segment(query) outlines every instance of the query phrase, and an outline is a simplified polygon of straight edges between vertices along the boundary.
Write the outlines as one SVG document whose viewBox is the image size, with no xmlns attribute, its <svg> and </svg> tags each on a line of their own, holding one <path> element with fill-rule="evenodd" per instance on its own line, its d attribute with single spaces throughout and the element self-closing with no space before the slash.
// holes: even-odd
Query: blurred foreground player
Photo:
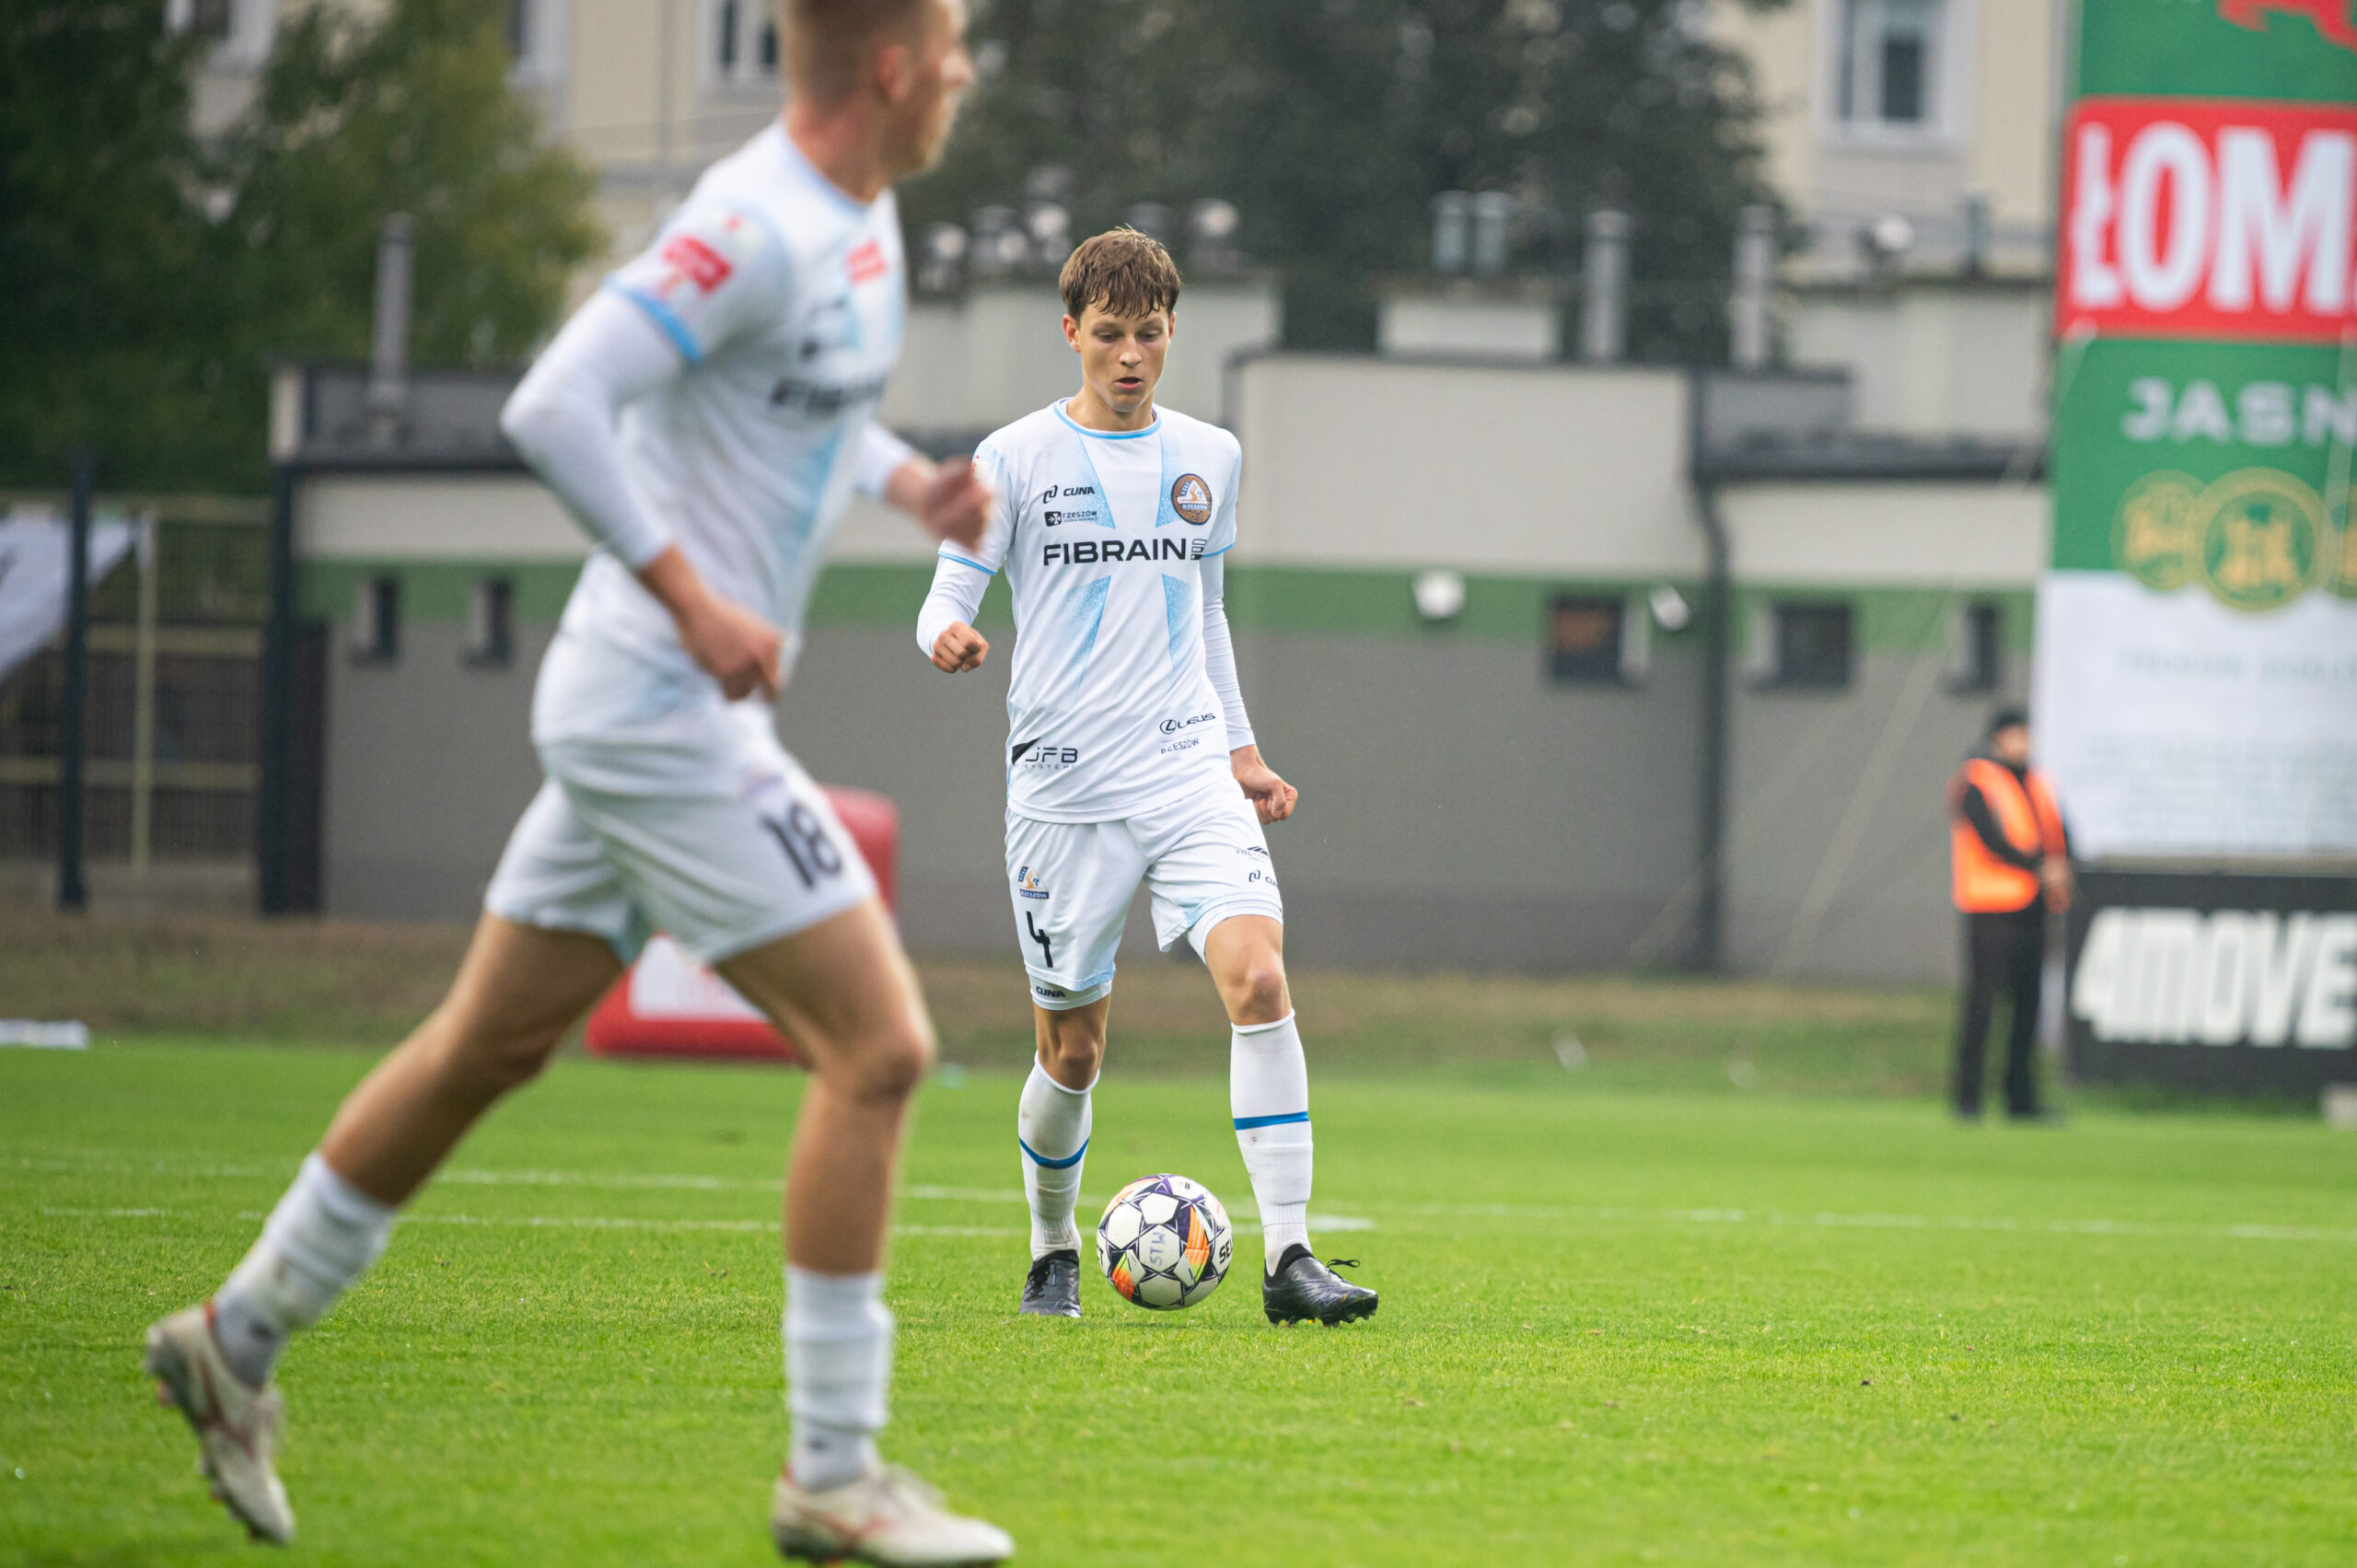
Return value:
<svg viewBox="0 0 2357 1568">
<path fill-rule="evenodd" d="M 1264 1225 L 1263 1307 L 1271 1322 L 1354 1320 L 1376 1310 L 1376 1294 L 1336 1276 L 1309 1251 L 1306 1222 L 1313 1166 L 1306 1063 L 1283 965 L 1283 907 L 1262 828 L 1291 816 L 1298 793 L 1262 761 L 1242 703 L 1224 604 L 1224 555 L 1235 541 L 1241 448 L 1229 432 L 1156 405 L 1154 395 L 1171 343 L 1180 276 L 1161 244 L 1125 228 L 1085 241 L 1062 271 L 1063 334 L 1081 360 L 1082 389 L 988 436 L 975 456 L 995 492 L 989 528 L 978 547 L 945 542 L 916 635 L 935 667 L 954 674 L 980 666 L 989 646 L 970 624 L 993 574 L 1006 571 L 1018 628 L 1009 696 L 1005 868 L 1035 1008 L 1037 1061 L 1021 1098 L 1017 1126 L 1034 1251 L 1020 1309 L 1028 1314 L 1078 1317 L 1078 1232 L 1074 1220 L 1124 919 L 1141 879 L 1149 887 L 1161 947 L 1189 939 L 1208 966 L 1232 1022 L 1231 1094 L 1235 1128 Z"/>
<path fill-rule="evenodd" d="M 2068 910 L 2073 886 L 2067 830 L 2049 781 L 2030 764 L 2031 737 L 2026 714 L 2007 708 L 1993 715 L 1984 752 L 1968 759 L 1949 784 L 1954 898 L 1965 923 L 1966 981 L 1959 1005 L 1953 1090 L 1956 1114 L 1968 1121 L 1980 1116 L 1986 1039 L 1997 998 L 2006 997 L 2010 1013 L 2004 1089 L 2008 1115 L 2020 1121 L 2044 1120 L 2035 1079 L 2035 1035 L 2040 1009 L 2048 912 Z"/>
<path fill-rule="evenodd" d="M 905 296 L 892 180 L 934 162 L 970 77 L 962 0 L 790 0 L 791 102 L 783 119 L 709 170 L 654 244 L 577 311 L 514 394 L 502 422 L 513 442 L 600 546 L 584 571 L 535 688 L 532 736 L 549 778 L 503 854 L 470 949 L 443 1005 L 347 1098 L 250 1252 L 214 1297 L 150 1329 L 145 1364 L 197 1431 L 215 1492 L 259 1538 L 289 1539 L 295 1520 L 272 1463 L 282 1417 L 272 1368 L 291 1334 L 315 1321 L 381 1252 L 395 1214 L 491 1104 L 530 1077 L 656 926 L 718 970 L 808 1052 L 813 1063 L 787 1182 L 784 1342 L 794 1444 L 775 1494 L 772 1530 L 787 1555 L 900 1565 L 996 1562 L 1013 1551 L 1004 1531 L 946 1512 L 921 1481 L 879 1464 L 873 1434 L 884 1424 L 893 1320 L 881 1300 L 883 1246 L 905 1105 L 931 1062 L 935 1037 L 918 987 L 862 859 L 810 779 L 777 743 L 769 707 L 791 668 L 808 590 L 853 489 L 886 497 L 963 549 L 981 536 L 989 497 L 969 463 L 936 468 L 872 423 L 899 345 Z"/>
</svg>

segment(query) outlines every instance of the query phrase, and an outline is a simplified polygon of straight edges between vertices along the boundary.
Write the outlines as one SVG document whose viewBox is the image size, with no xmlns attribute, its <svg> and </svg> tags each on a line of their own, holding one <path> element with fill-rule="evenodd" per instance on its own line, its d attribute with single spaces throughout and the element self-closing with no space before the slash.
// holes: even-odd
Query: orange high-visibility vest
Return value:
<svg viewBox="0 0 2357 1568">
<path fill-rule="evenodd" d="M 1964 784 L 1978 786 L 2004 840 L 2029 856 L 2063 854 L 2065 842 L 2059 807 L 2044 773 L 2033 769 L 2027 772 L 2026 784 L 2002 764 L 1976 757 L 1966 761 L 1957 779 L 1956 797 L 1960 802 Z M 1968 912 L 2002 912 L 2024 910 L 2037 899 L 2041 888 L 2037 875 L 1996 858 L 1958 808 L 1952 816 L 1953 891 L 1956 909 Z"/>
</svg>

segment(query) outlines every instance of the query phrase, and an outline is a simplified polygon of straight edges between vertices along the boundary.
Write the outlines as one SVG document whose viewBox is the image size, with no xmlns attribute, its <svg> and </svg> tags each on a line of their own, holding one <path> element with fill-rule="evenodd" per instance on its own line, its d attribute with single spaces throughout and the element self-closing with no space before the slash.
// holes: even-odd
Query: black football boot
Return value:
<svg viewBox="0 0 2357 1568">
<path fill-rule="evenodd" d="M 1081 1315 L 1078 1282 L 1078 1255 L 1075 1249 L 1066 1249 L 1050 1251 L 1032 1261 L 1025 1284 L 1020 1309 L 1020 1314 L 1077 1318 Z"/>
<path fill-rule="evenodd" d="M 1378 1307 L 1378 1293 L 1338 1277 L 1301 1244 L 1287 1247 L 1274 1271 L 1263 1279 L 1263 1299 L 1266 1317 L 1274 1325 L 1311 1319 L 1329 1326 L 1372 1316 Z M 1344 1267 L 1357 1267 L 1356 1260 L 1333 1260 Z"/>
</svg>

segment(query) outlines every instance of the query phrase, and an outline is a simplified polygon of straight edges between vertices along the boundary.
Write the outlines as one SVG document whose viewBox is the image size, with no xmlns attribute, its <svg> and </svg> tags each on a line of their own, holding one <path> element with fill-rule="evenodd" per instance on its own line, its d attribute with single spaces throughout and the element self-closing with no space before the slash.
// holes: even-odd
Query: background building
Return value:
<svg viewBox="0 0 2357 1568">
<path fill-rule="evenodd" d="M 1589 276 L 1403 277 L 1385 296 L 1374 354 L 1288 353 L 1272 279 L 1194 260 L 1166 401 L 1237 429 L 1248 460 L 1229 605 L 1255 721 L 1311 806 L 1280 838 L 1301 955 L 1315 961 L 1527 967 L 1716 963 L 1744 971 L 1916 978 L 1953 966 L 1939 785 L 1996 700 L 2024 693 L 2032 587 L 2046 553 L 2041 459 L 2059 78 L 2052 0 L 1805 0 L 1773 14 L 1721 6 L 1709 24 L 1753 61 L 1788 222 L 1783 258 L 1758 299 L 1767 331 L 1740 370 L 1626 365 L 1589 327 L 1626 307 Z M 352 914 L 463 917 L 539 774 L 523 727 L 532 677 L 586 544 L 495 434 L 507 375 L 415 377 L 398 441 L 373 432 L 363 371 L 326 367 L 283 374 L 272 432 L 295 552 L 288 810 L 264 890 L 283 903 Z M 1004 656 L 956 681 L 930 670 L 911 641 L 931 547 L 902 519 L 863 506 L 842 534 L 781 726 L 820 776 L 892 792 L 906 811 L 905 919 L 917 944 L 995 947 L 1004 912 L 997 856 Z M 703 168 L 778 111 L 777 35 L 762 0 L 512 0 L 513 82 L 599 173 L 598 210 L 618 253 L 636 250 Z M 886 420 L 944 454 L 1070 389 L 1072 369 L 1042 271 L 988 264 L 995 240 L 981 228 L 955 253 L 919 237 L 904 373 L 887 394 Z M 172 0 L 175 24 L 216 39 L 198 87 L 200 129 L 219 129 L 248 101 L 286 0 Z"/>
</svg>

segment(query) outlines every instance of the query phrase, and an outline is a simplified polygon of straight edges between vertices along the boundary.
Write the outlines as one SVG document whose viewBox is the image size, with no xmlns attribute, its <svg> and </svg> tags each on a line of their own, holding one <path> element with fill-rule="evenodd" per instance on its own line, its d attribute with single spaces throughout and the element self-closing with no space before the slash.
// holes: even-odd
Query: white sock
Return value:
<svg viewBox="0 0 2357 1568">
<path fill-rule="evenodd" d="M 785 1266 L 786 1303 L 783 1330 L 792 1434 L 789 1469 L 795 1484 L 808 1490 L 828 1490 L 855 1481 L 879 1465 L 874 1434 L 886 1424 L 894 1318 L 882 1301 L 882 1273 L 826 1275 L 789 1264 Z"/>
<path fill-rule="evenodd" d="M 1306 1064 L 1294 1014 L 1275 1023 L 1234 1028 L 1231 1056 L 1231 1104 L 1238 1143 L 1262 1220 L 1265 1264 L 1271 1269 L 1290 1245 L 1307 1246 L 1306 1212 L 1311 1193 L 1313 1143 L 1307 1107 Z"/>
<path fill-rule="evenodd" d="M 388 1241 L 396 1211 L 353 1188 L 314 1151 L 266 1221 L 261 1237 L 213 1298 L 213 1328 L 226 1361 L 238 1376 L 256 1388 L 265 1385 L 291 1333 L 315 1323 L 381 1253 Z"/>
<path fill-rule="evenodd" d="M 1035 1061 L 1019 1102 L 1018 1129 L 1025 1190 L 1031 1214 L 1031 1250 L 1034 1260 L 1058 1249 L 1078 1249 L 1079 1237 L 1074 1217 L 1092 1123 L 1091 1086 L 1074 1090 L 1058 1083 Z"/>
</svg>

